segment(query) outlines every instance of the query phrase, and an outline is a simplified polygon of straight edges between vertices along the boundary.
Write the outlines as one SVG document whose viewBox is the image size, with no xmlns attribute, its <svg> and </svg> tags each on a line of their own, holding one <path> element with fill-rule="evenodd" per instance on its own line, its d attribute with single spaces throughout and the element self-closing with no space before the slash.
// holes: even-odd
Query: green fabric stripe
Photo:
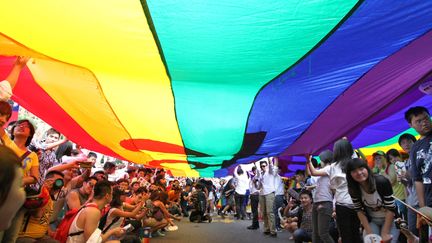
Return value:
<svg viewBox="0 0 432 243">
<path fill-rule="evenodd" d="M 148 0 L 148 5 L 165 57 L 171 76 L 176 102 L 177 118 L 185 146 L 190 149 L 216 156 L 220 161 L 237 153 L 241 146 L 248 115 L 254 99 L 260 88 L 302 57 L 336 26 L 355 5 L 357 1 L 340 0 L 336 1 L 229 1 L 225 0 L 212 2 L 191 0 L 184 1 Z M 196 160 L 211 164 L 216 159 L 196 158 Z"/>
<path fill-rule="evenodd" d="M 364 148 L 374 148 L 388 146 L 395 144 L 399 143 L 398 142 L 399 137 L 403 134 L 406 133 L 412 134 L 412 135 L 416 136 L 420 135 L 412 128 L 410 128 L 406 130 L 391 138 L 382 142 L 371 145 L 370 145 Z"/>
</svg>

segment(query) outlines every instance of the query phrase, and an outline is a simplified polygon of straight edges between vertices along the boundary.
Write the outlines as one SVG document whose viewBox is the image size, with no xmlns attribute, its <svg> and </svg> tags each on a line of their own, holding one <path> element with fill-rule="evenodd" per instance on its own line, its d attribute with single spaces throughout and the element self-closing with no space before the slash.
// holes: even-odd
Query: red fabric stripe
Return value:
<svg viewBox="0 0 432 243">
<path fill-rule="evenodd" d="M 82 146 L 88 149 L 121 159 L 123 158 L 110 149 L 102 145 L 88 134 L 84 129 L 51 98 L 35 81 L 29 70 L 26 67 L 21 73 L 19 80 L 14 89 L 13 99 L 26 109 L 33 113 L 59 131 L 72 141 L 77 142 Z M 15 59 L 14 57 L 0 57 L 0 74 L 2 78 L 5 78 L 10 71 L 11 68 Z"/>
</svg>

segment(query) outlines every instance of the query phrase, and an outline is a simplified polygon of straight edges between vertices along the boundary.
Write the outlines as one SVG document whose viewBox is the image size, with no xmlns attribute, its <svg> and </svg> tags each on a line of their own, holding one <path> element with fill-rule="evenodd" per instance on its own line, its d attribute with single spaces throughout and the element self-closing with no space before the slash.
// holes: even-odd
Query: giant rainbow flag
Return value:
<svg viewBox="0 0 432 243">
<path fill-rule="evenodd" d="M 364 1 L 342 0 L 311 1 L 293 0 L 216 0 L 201 1 L 193 0 L 78 0 L 74 1 L 24 0 L 14 1 L 0 0 L 0 77 L 6 76 L 16 55 L 27 55 L 33 57 L 14 90 L 14 100 L 84 147 L 125 160 L 170 169 L 175 175 L 204 176 L 224 176 L 238 163 L 245 163 L 269 156 L 294 157 L 328 148 L 340 137 L 347 136 L 357 148 L 388 140 L 409 128 L 402 114 L 409 106 L 420 105 L 432 108 L 432 99 L 417 88 L 431 79 L 432 61 L 432 1 L 418 0 L 404 1 L 400 0 Z"/>
</svg>

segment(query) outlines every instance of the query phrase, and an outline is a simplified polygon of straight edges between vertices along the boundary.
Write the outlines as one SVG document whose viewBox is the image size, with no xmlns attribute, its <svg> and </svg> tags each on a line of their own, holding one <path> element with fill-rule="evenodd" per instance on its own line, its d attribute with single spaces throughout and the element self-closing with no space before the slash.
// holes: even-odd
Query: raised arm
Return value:
<svg viewBox="0 0 432 243">
<path fill-rule="evenodd" d="M 132 210 L 134 211 L 129 212 L 118 209 L 114 209 L 114 211 L 112 213 L 113 216 L 117 217 L 132 218 L 136 218 L 142 206 L 142 202 L 141 202 Z"/>
<path fill-rule="evenodd" d="M 6 78 L 7 81 L 9 82 L 12 89 L 14 88 L 18 80 L 20 74 L 22 70 L 30 58 L 29 57 L 25 57 L 19 56 L 15 61 L 12 69 L 8 76 Z"/>
<path fill-rule="evenodd" d="M 311 155 L 306 155 L 307 162 L 306 162 L 308 170 L 309 170 L 311 175 L 314 176 L 326 176 L 328 175 L 326 171 L 323 169 L 316 169 L 313 165 L 311 161 L 312 157 Z"/>
<path fill-rule="evenodd" d="M 66 138 L 64 138 L 60 140 L 52 143 L 49 143 L 45 145 L 45 149 L 51 149 L 56 147 L 67 142 L 69 140 Z"/>
</svg>

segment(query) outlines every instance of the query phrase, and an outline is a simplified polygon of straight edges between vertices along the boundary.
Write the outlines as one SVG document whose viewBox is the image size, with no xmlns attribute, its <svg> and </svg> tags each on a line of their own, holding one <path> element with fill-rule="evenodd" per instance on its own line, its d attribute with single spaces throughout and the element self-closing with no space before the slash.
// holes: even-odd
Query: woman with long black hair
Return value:
<svg viewBox="0 0 432 243">
<path fill-rule="evenodd" d="M 334 163 L 321 169 L 315 169 L 310 159 L 307 164 L 312 176 L 328 176 L 330 179 L 330 188 L 335 190 L 336 211 L 337 223 L 341 238 L 343 243 L 352 243 L 363 242 L 360 233 L 360 222 L 354 210 L 354 205 L 348 192 L 348 188 L 346 178 L 346 166 L 354 154 L 353 148 L 350 142 L 346 139 L 339 139 L 334 145 L 333 149 Z"/>
<path fill-rule="evenodd" d="M 381 175 L 373 174 L 365 161 L 356 158 L 349 161 L 347 165 L 346 174 L 348 185 L 348 189 L 354 204 L 357 215 L 364 229 L 364 235 L 373 234 L 380 235 L 383 242 L 390 242 L 394 243 L 398 242 L 399 231 L 393 222 L 395 209 L 395 203 L 393 197 L 393 191 L 390 181 L 385 177 Z"/>
</svg>

